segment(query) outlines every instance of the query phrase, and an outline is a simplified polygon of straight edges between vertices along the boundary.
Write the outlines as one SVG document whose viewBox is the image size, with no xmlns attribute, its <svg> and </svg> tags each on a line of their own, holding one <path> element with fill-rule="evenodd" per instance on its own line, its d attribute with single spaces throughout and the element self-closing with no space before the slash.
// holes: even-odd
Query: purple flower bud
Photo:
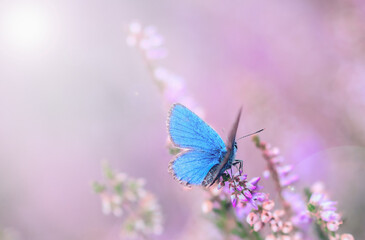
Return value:
<svg viewBox="0 0 365 240">
<path fill-rule="evenodd" d="M 335 211 L 338 209 L 336 208 L 337 202 L 331 201 L 323 201 L 325 202 L 321 202 L 320 207 L 321 205 L 322 210 L 331 211 Z"/>
<path fill-rule="evenodd" d="M 231 195 L 231 200 L 233 208 L 234 206 L 235 208 L 237 204 L 237 200 L 235 195 Z"/>
<path fill-rule="evenodd" d="M 341 220 L 340 219 L 340 215 L 333 211 L 323 211 L 325 212 L 321 212 L 321 217 L 324 221 L 328 222 Z"/>
<path fill-rule="evenodd" d="M 313 193 L 309 201 L 310 203 L 315 204 L 320 203 L 320 202 L 323 198 L 324 197 L 323 194 L 319 193 Z"/>
<path fill-rule="evenodd" d="M 246 197 L 250 199 L 252 198 L 252 195 L 250 191 L 248 190 L 246 190 L 243 192 Z"/>
<path fill-rule="evenodd" d="M 280 182 L 280 183 L 283 187 L 288 186 L 299 180 L 299 177 L 296 175 L 291 176 L 286 178 L 281 179 Z"/>
<path fill-rule="evenodd" d="M 238 197 L 239 200 L 243 201 L 247 201 L 247 199 L 243 194 L 239 194 Z"/>
<path fill-rule="evenodd" d="M 239 176 L 239 181 L 243 182 L 244 181 L 247 179 L 247 174 Z"/>
<path fill-rule="evenodd" d="M 265 193 L 257 192 L 255 193 L 253 193 L 252 196 L 253 200 L 259 201 L 262 202 L 267 199 L 267 195 Z"/>
<path fill-rule="evenodd" d="M 245 185 L 247 189 L 251 190 L 252 191 L 256 189 L 257 187 L 253 185 L 250 183 L 246 183 L 246 185 Z"/>
<path fill-rule="evenodd" d="M 238 185 L 236 189 L 237 189 L 237 191 L 241 192 L 243 189 L 244 188 L 240 185 Z"/>
<path fill-rule="evenodd" d="M 285 176 L 290 172 L 291 172 L 293 168 L 292 165 L 284 165 L 286 166 L 278 167 L 277 166 L 277 170 L 280 176 Z"/>
<path fill-rule="evenodd" d="M 297 214 L 294 218 L 296 220 L 294 221 L 296 224 L 305 223 L 310 223 L 312 219 L 311 218 L 308 212 L 309 211 L 302 211 L 298 213 Z"/>
<path fill-rule="evenodd" d="M 254 177 L 256 178 L 252 178 L 249 182 L 251 184 L 255 186 L 257 185 L 260 180 L 260 177 Z"/>
<path fill-rule="evenodd" d="M 263 173 L 264 178 L 269 178 L 270 176 L 270 171 L 269 170 L 265 170 Z"/>
<path fill-rule="evenodd" d="M 258 210 L 258 207 L 256 203 L 253 199 L 250 199 L 249 202 L 255 210 Z"/>
</svg>

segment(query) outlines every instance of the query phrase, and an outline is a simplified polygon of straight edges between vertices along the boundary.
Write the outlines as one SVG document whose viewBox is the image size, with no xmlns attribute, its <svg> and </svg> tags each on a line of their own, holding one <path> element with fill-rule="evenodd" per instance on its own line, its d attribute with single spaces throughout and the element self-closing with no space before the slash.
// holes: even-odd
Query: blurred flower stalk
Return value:
<svg viewBox="0 0 365 240">
<path fill-rule="evenodd" d="M 260 141 L 259 136 L 253 136 L 253 140 L 256 145 L 262 152 L 264 159 L 266 160 L 268 169 L 264 172 L 264 176 L 267 177 L 271 176 L 276 186 L 277 191 L 282 205 L 286 211 L 290 212 L 291 208 L 290 203 L 285 199 L 284 194 L 284 189 L 289 186 L 290 186 L 294 183 L 299 179 L 297 175 L 291 174 L 293 167 L 289 165 L 284 164 L 283 159 L 280 155 L 280 150 L 276 147 L 272 147 L 268 144 L 264 142 Z"/>
<path fill-rule="evenodd" d="M 97 182 L 93 183 L 94 192 L 99 195 L 101 199 L 102 209 L 103 213 L 107 215 L 113 214 L 116 217 L 122 219 L 122 226 L 121 237 L 140 238 L 146 238 L 151 235 L 157 235 L 161 234 L 163 229 L 162 224 L 162 217 L 161 208 L 153 194 L 149 192 L 144 188 L 145 182 L 143 179 L 135 179 L 127 176 L 126 174 L 113 171 L 108 164 L 104 163 L 103 166 L 103 174 L 105 178 L 105 182 L 101 183 Z"/>
<path fill-rule="evenodd" d="M 174 103 L 178 102 L 187 106 L 202 118 L 204 117 L 204 110 L 198 106 L 192 97 L 188 95 L 186 88 L 185 79 L 162 66 L 161 61 L 167 58 L 168 54 L 168 50 L 165 46 L 165 40 L 163 36 L 159 34 L 155 26 L 144 26 L 140 23 L 136 21 L 128 25 L 128 35 L 126 41 L 127 45 L 136 49 L 139 51 L 151 75 L 152 79 L 162 94 L 165 107 L 168 108 Z M 168 137 L 167 140 L 167 147 L 172 155 L 180 152 L 180 149 L 174 148 Z"/>
<path fill-rule="evenodd" d="M 165 45 L 165 40 L 163 36 L 159 34 L 155 26 L 144 26 L 138 22 L 132 22 L 128 28 L 128 36 L 126 40 L 128 46 L 138 49 L 150 72 L 152 79 L 158 87 L 163 96 L 166 107 L 170 107 L 174 103 L 178 102 L 188 106 L 191 109 L 200 116 L 203 116 L 203 111 L 198 106 L 193 98 L 187 94 L 186 85 L 183 78 L 162 66 L 161 61 L 165 59 L 168 55 L 168 51 Z"/>
<path fill-rule="evenodd" d="M 330 200 L 328 194 L 325 190 L 324 183 L 318 182 L 313 185 L 309 191 L 307 189 L 307 196 L 309 200 L 307 206 L 309 213 L 316 225 L 316 230 L 318 235 L 325 239 L 328 235 L 328 239 L 333 240 L 354 240 L 353 236 L 350 234 L 346 234 L 338 235 L 339 226 L 343 223 L 341 216 L 337 211 L 337 202 Z"/>
</svg>

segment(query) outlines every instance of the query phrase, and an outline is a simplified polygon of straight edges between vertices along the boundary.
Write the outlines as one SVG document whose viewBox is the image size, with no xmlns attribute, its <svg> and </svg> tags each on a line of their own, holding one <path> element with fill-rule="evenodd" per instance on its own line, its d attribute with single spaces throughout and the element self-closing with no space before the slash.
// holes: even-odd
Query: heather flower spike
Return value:
<svg viewBox="0 0 365 240">
<path fill-rule="evenodd" d="M 249 225 L 252 226 L 252 230 L 256 232 L 260 231 L 265 228 L 269 230 L 270 234 L 266 236 L 265 240 L 266 239 L 300 239 L 298 229 L 294 228 L 294 224 L 289 220 L 285 219 L 285 211 L 281 209 L 274 210 L 275 204 L 273 200 L 267 199 L 262 203 L 262 206 L 258 209 L 252 210 L 248 215 L 246 220 Z"/>
<path fill-rule="evenodd" d="M 257 209 L 258 207 L 256 202 L 263 202 L 266 198 L 266 194 L 261 193 L 257 191 L 259 188 L 258 183 L 260 179 L 259 177 L 254 178 L 247 182 L 247 175 L 240 175 L 241 172 L 236 172 L 232 177 L 226 178 L 228 180 L 224 180 L 225 178 L 221 178 L 218 184 L 217 188 L 221 188 L 224 186 L 226 186 L 231 196 L 230 197 L 233 207 L 236 207 L 240 203 L 244 205 L 248 203 L 254 208 Z M 230 176 L 228 173 L 226 176 Z"/>
<path fill-rule="evenodd" d="M 128 35 L 126 41 L 128 46 L 135 48 L 139 51 L 150 72 L 151 77 L 163 96 L 166 107 L 174 103 L 179 102 L 190 107 L 195 113 L 201 117 L 204 117 L 204 111 L 198 106 L 193 97 L 189 96 L 187 93 L 185 81 L 182 77 L 163 66 L 161 64 L 159 60 L 166 59 L 168 51 L 165 45 L 165 41 L 163 36 L 159 34 L 157 28 L 153 26 L 143 26 L 140 22 L 134 21 L 128 26 Z M 174 147 L 169 138 L 167 138 L 166 143 L 168 149 L 171 155 L 175 155 L 182 151 L 178 148 Z"/>
<path fill-rule="evenodd" d="M 179 102 L 190 107 L 195 112 L 200 116 L 204 116 L 202 109 L 198 107 L 194 99 L 190 96 L 187 93 L 185 81 L 182 77 L 174 73 L 160 64 L 159 60 L 166 59 L 168 55 L 168 51 L 165 45 L 165 39 L 158 31 L 156 27 L 152 26 L 144 26 L 136 21 L 130 24 L 128 28 L 128 35 L 126 41 L 128 46 L 138 49 L 148 67 L 152 78 L 164 97 L 165 101 L 168 106 L 176 102 Z"/>
<path fill-rule="evenodd" d="M 327 234 L 330 239 L 352 239 L 354 238 L 351 234 L 342 234 L 340 238 L 337 232 L 340 226 L 343 222 L 339 213 L 337 213 L 337 207 L 336 209 L 337 202 L 329 200 L 328 195 L 325 191 L 323 184 L 319 183 L 315 183 L 312 188 L 311 196 L 310 196 L 307 207 L 310 215 L 315 221 L 322 230 L 323 232 Z M 322 187 L 316 187 L 320 185 Z"/>
<path fill-rule="evenodd" d="M 144 189 L 145 181 L 141 179 L 133 179 L 122 173 L 117 173 L 110 168 L 106 163 L 103 167 L 106 183 L 94 183 L 94 191 L 101 197 L 102 212 L 107 215 L 112 214 L 118 218 L 122 218 L 122 235 L 139 238 L 151 235 L 159 235 L 162 231 L 162 216 L 161 209 L 154 195 L 146 190 Z"/>
</svg>

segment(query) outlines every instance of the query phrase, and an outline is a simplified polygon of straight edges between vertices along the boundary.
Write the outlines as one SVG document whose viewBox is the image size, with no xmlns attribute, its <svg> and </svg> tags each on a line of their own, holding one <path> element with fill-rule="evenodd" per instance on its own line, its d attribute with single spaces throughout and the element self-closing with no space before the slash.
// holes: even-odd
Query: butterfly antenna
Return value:
<svg viewBox="0 0 365 240">
<path fill-rule="evenodd" d="M 265 129 L 261 129 L 255 132 L 244 136 L 237 139 L 238 140 L 239 140 L 246 137 L 253 135 L 254 135 L 263 131 Z"/>
</svg>

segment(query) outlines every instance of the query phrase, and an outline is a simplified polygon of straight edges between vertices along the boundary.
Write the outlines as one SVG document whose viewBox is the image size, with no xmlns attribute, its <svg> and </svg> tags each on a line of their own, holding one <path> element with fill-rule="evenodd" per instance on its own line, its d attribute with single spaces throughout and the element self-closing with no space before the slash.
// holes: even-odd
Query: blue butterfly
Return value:
<svg viewBox="0 0 365 240">
<path fill-rule="evenodd" d="M 170 110 L 167 123 L 169 136 L 175 147 L 183 149 L 183 151 L 175 156 L 169 163 L 169 172 L 181 183 L 187 185 L 201 185 L 207 187 L 211 186 L 227 169 L 231 168 L 232 164 L 236 164 L 241 162 L 239 159 L 234 161 L 237 148 L 237 144 L 235 139 L 241 113 L 241 108 L 228 136 L 228 140 L 226 145 L 216 131 L 190 110 L 181 104 L 174 104 Z"/>
</svg>

